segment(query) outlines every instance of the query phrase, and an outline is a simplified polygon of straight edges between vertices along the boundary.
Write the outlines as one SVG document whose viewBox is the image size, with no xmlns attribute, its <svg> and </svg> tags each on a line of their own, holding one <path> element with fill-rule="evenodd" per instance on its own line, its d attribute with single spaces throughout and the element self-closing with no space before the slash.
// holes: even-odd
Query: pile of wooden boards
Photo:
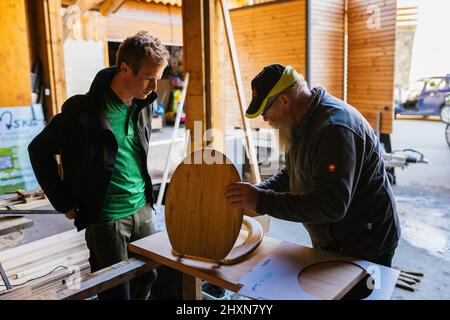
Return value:
<svg viewBox="0 0 450 320">
<path fill-rule="evenodd" d="M 32 295 L 50 291 L 59 287 L 64 286 L 65 281 L 69 279 L 69 273 L 75 271 L 80 276 L 90 273 L 90 267 L 88 262 L 89 254 L 84 237 L 84 232 L 78 232 L 75 230 L 71 230 L 53 236 L 19 246 L 8 250 L 0 251 L 0 262 L 5 270 L 9 280 L 14 289 L 7 291 L 4 282 L 0 278 L 0 299 L 25 299 Z"/>
<path fill-rule="evenodd" d="M 416 285 L 421 282 L 421 277 L 424 277 L 424 274 L 421 272 L 414 272 L 401 270 L 399 269 L 400 270 L 400 274 L 397 282 L 396 287 L 407 290 L 413 292 L 417 290 Z"/>
<path fill-rule="evenodd" d="M 14 210 L 16 205 L 18 205 L 26 203 L 30 203 L 34 201 L 39 200 L 46 199 L 45 195 L 42 191 L 28 192 L 20 189 L 15 192 L 5 194 L 0 196 L 0 208 L 9 209 Z"/>
<path fill-rule="evenodd" d="M 22 230 L 33 226 L 33 221 L 29 219 L 21 217 L 12 217 L 6 216 L 8 217 L 2 217 L 0 213 L 0 236 L 1 236 Z"/>
</svg>

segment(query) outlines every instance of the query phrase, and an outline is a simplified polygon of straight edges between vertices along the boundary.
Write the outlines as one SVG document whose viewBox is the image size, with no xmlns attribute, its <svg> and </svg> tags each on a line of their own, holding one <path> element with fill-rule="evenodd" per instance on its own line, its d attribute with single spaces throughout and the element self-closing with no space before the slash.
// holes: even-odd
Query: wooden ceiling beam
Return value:
<svg viewBox="0 0 450 320">
<path fill-rule="evenodd" d="M 125 1 L 126 0 L 104 0 L 100 5 L 99 9 L 100 13 L 104 16 L 108 16 L 110 14 L 115 12 L 122 6 Z"/>
<path fill-rule="evenodd" d="M 62 6 L 68 6 L 76 4 L 77 0 L 62 0 L 61 3 L 62 1 Z"/>
<path fill-rule="evenodd" d="M 98 6 L 104 1 L 102 0 L 62 0 L 62 5 L 66 7 L 73 6 L 77 6 L 80 8 L 80 12 L 84 12 L 88 10 L 94 9 L 98 9 Z"/>
</svg>

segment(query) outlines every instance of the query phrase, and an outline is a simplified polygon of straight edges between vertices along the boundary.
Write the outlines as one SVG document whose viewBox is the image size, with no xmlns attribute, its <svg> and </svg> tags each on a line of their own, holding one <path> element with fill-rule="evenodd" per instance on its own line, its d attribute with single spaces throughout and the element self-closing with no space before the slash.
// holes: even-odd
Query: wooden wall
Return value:
<svg viewBox="0 0 450 320">
<path fill-rule="evenodd" d="M 311 28 L 310 35 L 310 64 L 311 71 L 310 88 L 320 85 L 326 88 L 329 93 L 343 100 L 344 84 L 344 42 L 345 0 L 311 0 L 311 5 L 310 12 L 311 20 L 310 24 Z"/>
<path fill-rule="evenodd" d="M 348 76 L 347 95 L 349 103 L 359 109 L 376 130 L 376 117 L 379 112 L 381 120 L 380 127 L 382 133 L 392 133 L 393 109 L 395 48 L 396 16 L 396 0 L 349 0 L 348 11 Z"/>
<path fill-rule="evenodd" d="M 0 73 L 0 107 L 9 106 L 22 106 L 31 105 L 31 87 L 30 72 L 31 70 L 29 54 L 30 49 L 28 39 L 25 0 L 2 0 L 0 3 L 0 35 L 2 40 L 0 47 L 0 63 L 2 69 Z"/>
<path fill-rule="evenodd" d="M 251 101 L 251 80 L 266 65 L 276 63 L 293 66 L 297 71 L 304 74 L 306 57 L 306 34 L 305 30 L 306 22 L 306 5 L 305 0 L 295 0 L 291 1 L 276 1 L 251 7 L 247 7 L 230 10 L 232 24 L 247 103 Z M 222 67 L 225 71 L 223 79 L 224 91 L 223 104 L 226 109 L 226 127 L 242 126 L 236 91 L 233 78 L 231 63 L 227 52 Z M 252 127 L 268 127 L 260 117 L 251 121 Z"/>
<path fill-rule="evenodd" d="M 127 37 L 134 34 L 138 31 L 145 30 L 158 37 L 166 44 L 182 45 L 183 41 L 182 28 L 182 15 L 180 7 L 168 5 L 127 0 L 116 13 L 114 13 L 107 17 L 103 17 L 106 30 L 106 35 L 109 40 L 114 40 L 121 41 Z"/>
</svg>

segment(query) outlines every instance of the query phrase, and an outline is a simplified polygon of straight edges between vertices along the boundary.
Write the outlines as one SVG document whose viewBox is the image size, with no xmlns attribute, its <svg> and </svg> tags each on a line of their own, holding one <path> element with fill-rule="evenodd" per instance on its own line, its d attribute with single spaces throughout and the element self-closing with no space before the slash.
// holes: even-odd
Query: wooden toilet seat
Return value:
<svg viewBox="0 0 450 320">
<path fill-rule="evenodd" d="M 263 235 L 262 227 L 255 219 L 243 215 L 243 209 L 233 208 L 226 200 L 224 195 L 226 187 L 231 183 L 241 181 L 238 171 L 232 162 L 221 152 L 211 149 L 201 149 L 189 154 L 176 169 L 172 176 L 167 192 L 165 204 L 165 217 L 168 236 L 174 252 L 178 256 L 211 261 L 226 264 L 233 264 L 242 260 L 256 249 L 262 241 Z M 243 243 L 233 248 L 240 233 L 243 224 L 247 230 L 247 236 Z"/>
</svg>

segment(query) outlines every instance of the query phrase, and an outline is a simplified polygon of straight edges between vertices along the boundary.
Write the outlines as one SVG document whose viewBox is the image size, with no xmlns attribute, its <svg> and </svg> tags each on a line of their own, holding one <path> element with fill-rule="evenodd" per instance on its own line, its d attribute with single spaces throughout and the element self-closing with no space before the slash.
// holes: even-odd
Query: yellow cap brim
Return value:
<svg viewBox="0 0 450 320">
<path fill-rule="evenodd" d="M 265 98 L 262 102 L 261 105 L 256 112 L 251 114 L 247 113 L 244 115 L 248 118 L 255 118 L 262 114 L 269 98 L 270 98 L 286 89 L 300 78 L 299 74 L 290 66 L 286 66 L 285 70 L 278 81 Z"/>
</svg>

